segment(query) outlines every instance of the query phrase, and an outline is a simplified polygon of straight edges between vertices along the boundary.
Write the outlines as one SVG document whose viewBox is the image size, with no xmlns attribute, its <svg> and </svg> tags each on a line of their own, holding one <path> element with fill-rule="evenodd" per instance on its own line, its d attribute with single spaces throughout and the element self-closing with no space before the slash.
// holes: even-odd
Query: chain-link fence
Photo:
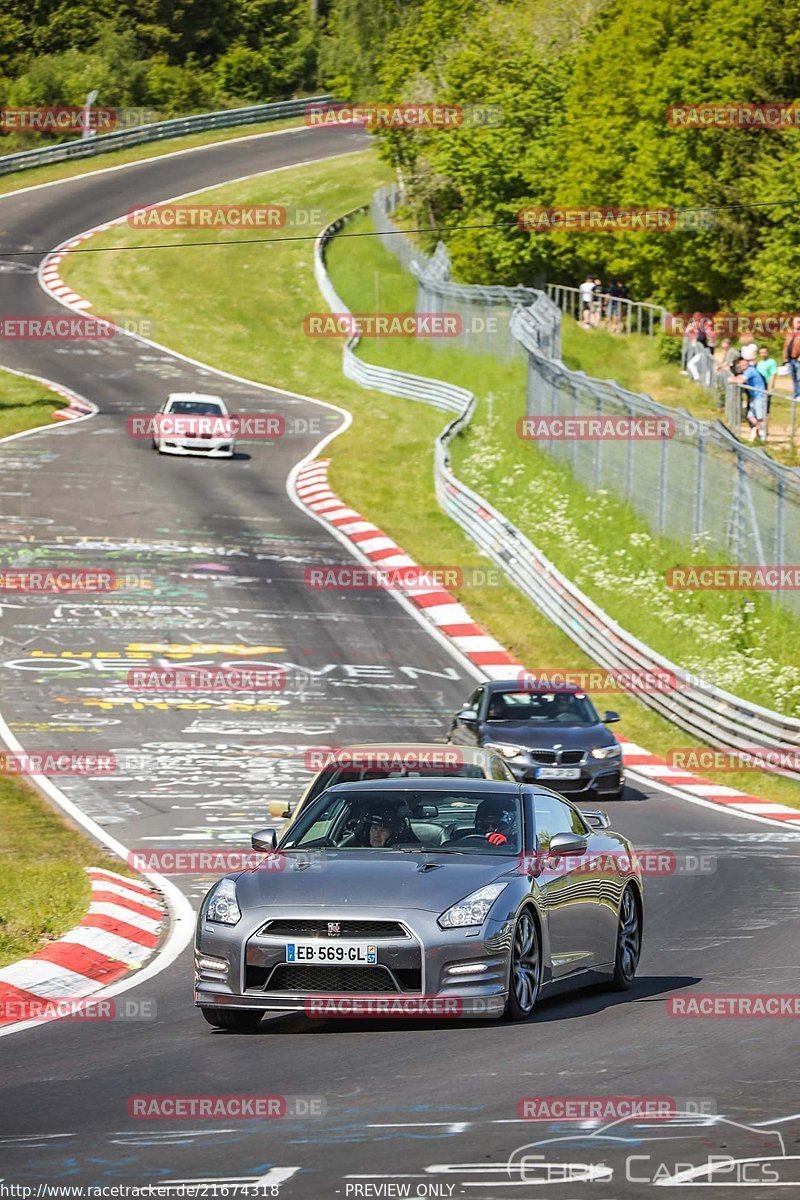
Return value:
<svg viewBox="0 0 800 1200">
<path fill-rule="evenodd" d="M 461 345 L 501 357 L 515 353 L 510 344 L 515 342 L 527 357 L 525 413 L 528 418 L 635 418 L 670 429 L 668 437 L 535 438 L 538 446 L 554 458 L 568 463 L 576 477 L 592 490 L 603 488 L 627 500 L 656 534 L 670 537 L 738 565 L 777 566 L 800 564 L 800 471 L 779 465 L 760 450 L 741 444 L 721 422 L 694 420 L 686 410 L 666 407 L 645 395 L 629 392 L 612 382 L 598 380 L 566 368 L 560 360 L 560 312 L 555 303 L 534 289 L 453 284 L 446 250 L 440 245 L 432 258 L 418 251 L 391 219 L 401 195 L 397 187 L 382 188 L 373 200 L 372 215 L 383 243 L 418 279 L 417 311 L 455 311 L 462 315 Z M 741 388 L 725 383 L 723 392 L 730 422 L 738 430 L 741 411 Z M 794 609 L 800 608 L 800 592 L 779 589 L 773 596 Z M 497 325 L 486 327 L 486 320 L 495 314 Z M 561 288 L 560 304 L 569 290 Z"/>
<path fill-rule="evenodd" d="M 515 308 L 524 307 L 534 312 L 541 342 L 550 357 L 559 358 L 561 353 L 560 316 L 555 305 L 542 291 L 522 286 L 511 288 L 499 286 L 463 285 L 452 282 L 450 258 L 445 246 L 440 241 L 432 257 L 418 250 L 394 223 L 392 215 L 402 195 L 396 184 L 378 190 L 373 200 L 372 211 L 373 222 L 382 242 L 418 280 L 416 313 L 453 313 L 458 319 L 458 337 L 431 339 L 440 345 L 460 344 L 472 352 L 485 353 L 505 359 L 522 355 L 522 348 L 511 332 L 510 321 Z"/>
<path fill-rule="evenodd" d="M 649 397 L 627 391 L 612 382 L 593 379 L 545 356 L 538 345 L 538 332 L 530 328 L 524 311 L 516 312 L 511 327 L 527 351 L 526 417 L 533 418 L 634 418 L 666 422 L 671 435 L 657 438 L 605 438 L 567 439 L 536 437 L 537 445 L 554 458 L 568 463 L 576 477 L 592 490 L 603 487 L 629 501 L 635 511 L 645 518 L 653 531 L 706 549 L 713 556 L 723 555 L 734 564 L 782 566 L 800 563 L 800 476 L 796 470 L 780 466 L 757 449 L 742 445 L 720 422 L 695 421 L 685 410 L 662 406 Z M 783 590 L 774 594 L 794 609 L 800 608 L 800 594 Z"/>
</svg>

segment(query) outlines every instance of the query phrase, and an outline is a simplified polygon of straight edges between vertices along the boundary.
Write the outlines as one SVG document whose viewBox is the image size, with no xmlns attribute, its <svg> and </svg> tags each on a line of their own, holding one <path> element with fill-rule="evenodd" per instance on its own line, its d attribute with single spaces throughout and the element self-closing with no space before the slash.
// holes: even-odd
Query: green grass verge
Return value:
<svg viewBox="0 0 800 1200">
<path fill-rule="evenodd" d="M 106 168 L 169 154 L 177 151 L 224 141 L 235 140 L 255 134 L 302 126 L 302 118 L 294 117 L 283 121 L 267 122 L 233 128 L 228 130 L 209 130 L 181 137 L 146 143 L 119 150 L 113 150 L 87 158 L 62 162 L 15 172 L 0 177 L 0 195 L 41 184 L 70 178 Z"/>
<path fill-rule="evenodd" d="M 35 381 L 0 368 L 0 437 L 50 423 L 54 412 L 65 407 L 66 401 L 41 384 Z"/>
<path fill-rule="evenodd" d="M 68 282 L 110 317 L 139 312 L 158 321 L 159 340 L 186 354 L 201 354 L 205 362 L 246 377 L 310 394 L 345 406 L 355 415 L 352 427 L 332 445 L 332 486 L 348 503 L 384 528 L 422 564 L 487 565 L 470 540 L 438 509 L 433 490 L 432 445 L 443 424 L 442 415 L 424 405 L 363 391 L 341 375 L 341 339 L 309 339 L 302 334 L 303 317 L 324 307 L 314 282 L 310 246 L 305 243 L 248 245 L 247 239 L 237 245 L 119 255 L 94 254 L 66 260 L 64 274 Z M 373 187 L 387 179 L 387 169 L 369 155 L 360 154 L 336 161 L 295 168 L 205 193 L 205 198 L 244 203 L 299 203 L 344 212 L 369 199 Z M 509 583 L 490 588 L 464 587 L 457 592 L 474 617 L 526 665 L 586 669 L 593 664 Z M 506 364 L 425 343 L 394 339 L 366 344 L 368 358 L 458 382 L 494 399 L 481 405 L 479 421 L 505 421 L 500 404 L 520 404 L 521 363 Z M 381 306 L 398 310 L 413 308 L 413 283 L 375 239 L 335 240 L 329 262 L 338 289 L 353 310 L 374 309 L 377 274 Z M 611 705 L 623 713 L 623 734 L 661 754 L 675 746 L 697 744 L 631 696 L 618 695 Z M 800 787 L 790 781 L 765 773 L 739 772 L 723 776 L 731 785 L 800 807 Z M 96 238 L 93 246 L 135 245 L 145 234 L 117 226 Z M 482 432 L 464 441 L 459 457 L 481 442 Z M 176 253 L 191 261 L 191 269 L 175 270 Z M 515 456 L 533 452 L 532 447 L 515 445 Z M 518 499 L 505 511 L 518 519 Z M 176 236 L 191 244 L 191 233 Z"/>
<path fill-rule="evenodd" d="M 0 774 L 0 874 L 3 884 L 0 894 L 0 967 L 26 956 L 45 943 L 58 938 L 81 920 L 88 908 L 91 890 L 85 867 L 102 866 L 122 874 L 130 874 L 128 867 L 69 825 L 31 786 Z"/>
</svg>

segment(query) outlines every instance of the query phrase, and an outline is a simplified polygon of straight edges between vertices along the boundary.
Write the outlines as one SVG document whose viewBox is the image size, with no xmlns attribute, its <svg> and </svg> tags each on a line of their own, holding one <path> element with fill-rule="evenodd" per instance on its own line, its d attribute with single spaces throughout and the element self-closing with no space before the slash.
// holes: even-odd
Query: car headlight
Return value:
<svg viewBox="0 0 800 1200">
<path fill-rule="evenodd" d="M 621 758 L 622 750 L 619 745 L 611 745 L 613 746 L 598 747 L 591 749 L 591 756 L 596 759 Z"/>
<path fill-rule="evenodd" d="M 511 744 L 490 742 L 485 744 L 484 748 L 498 752 L 505 758 L 511 759 L 524 756 L 525 752 L 522 748 Z"/>
<path fill-rule="evenodd" d="M 486 918 L 494 902 L 507 885 L 506 883 L 493 883 L 485 886 L 458 902 L 438 917 L 438 924 L 443 928 L 453 928 L 482 925 Z"/>
<path fill-rule="evenodd" d="M 241 912 L 238 905 L 235 884 L 231 879 L 223 879 L 213 890 L 208 901 L 205 914 L 206 920 L 229 925 L 235 925 L 241 917 Z"/>
</svg>

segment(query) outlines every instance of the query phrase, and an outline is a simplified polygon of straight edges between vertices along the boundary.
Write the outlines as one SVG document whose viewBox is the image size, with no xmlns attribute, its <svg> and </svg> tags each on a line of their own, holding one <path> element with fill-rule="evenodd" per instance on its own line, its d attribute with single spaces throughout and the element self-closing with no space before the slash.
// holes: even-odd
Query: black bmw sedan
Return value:
<svg viewBox="0 0 800 1200">
<path fill-rule="evenodd" d="M 537 782 L 573 798 L 600 796 L 608 800 L 620 799 L 624 791 L 623 748 L 606 725 L 619 720 L 619 713 L 607 711 L 602 718 L 587 695 L 574 687 L 538 687 L 534 679 L 486 681 L 476 688 L 464 706 L 454 717 L 447 741 L 456 744 L 482 746 L 502 754 L 516 778 L 523 782 Z"/>
</svg>

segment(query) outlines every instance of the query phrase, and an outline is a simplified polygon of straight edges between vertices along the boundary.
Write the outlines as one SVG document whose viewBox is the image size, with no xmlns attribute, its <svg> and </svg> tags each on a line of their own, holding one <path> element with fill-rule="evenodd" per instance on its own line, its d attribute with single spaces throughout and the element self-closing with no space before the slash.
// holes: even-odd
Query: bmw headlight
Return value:
<svg viewBox="0 0 800 1200">
<path fill-rule="evenodd" d="M 439 916 L 438 921 L 441 928 L 455 928 L 471 926 L 479 926 L 483 924 L 494 902 L 507 885 L 506 883 L 493 883 L 485 886 L 458 902 Z"/>
<path fill-rule="evenodd" d="M 500 754 L 505 758 L 511 759 L 524 756 L 525 751 L 521 748 L 511 744 L 490 742 L 485 744 L 484 748 L 495 751 Z"/>
<path fill-rule="evenodd" d="M 213 890 L 208 901 L 205 914 L 206 920 L 233 926 L 239 921 L 241 914 L 237 900 L 235 882 L 229 879 L 223 879 Z"/>
<path fill-rule="evenodd" d="M 598 747 L 591 749 L 591 756 L 596 759 L 600 759 L 621 758 L 622 750 L 619 745 L 610 745 L 612 746 Z"/>
</svg>

